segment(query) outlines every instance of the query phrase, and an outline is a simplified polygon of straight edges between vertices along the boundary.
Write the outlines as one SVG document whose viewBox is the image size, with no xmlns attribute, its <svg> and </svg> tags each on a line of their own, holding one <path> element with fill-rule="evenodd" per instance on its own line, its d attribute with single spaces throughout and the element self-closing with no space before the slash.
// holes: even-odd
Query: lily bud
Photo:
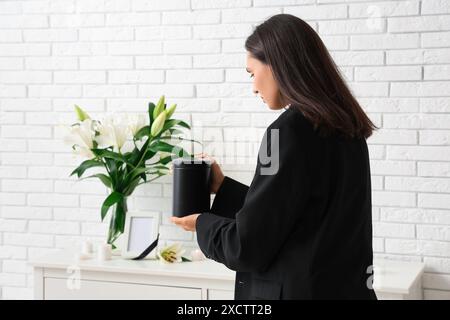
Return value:
<svg viewBox="0 0 450 320">
<path fill-rule="evenodd" d="M 80 121 L 83 121 L 87 119 L 90 119 L 90 116 L 83 110 L 77 105 L 75 105 L 75 110 L 77 117 Z"/>
<path fill-rule="evenodd" d="M 165 102 L 165 97 L 166 96 L 162 95 L 159 100 L 154 110 L 153 111 L 153 119 L 156 119 L 160 113 L 164 110 Z"/>
<path fill-rule="evenodd" d="M 152 136 L 156 136 L 160 133 L 163 128 L 165 121 L 167 117 L 167 114 L 165 110 L 163 110 L 154 121 L 151 127 L 151 134 Z"/>
<path fill-rule="evenodd" d="M 177 104 L 173 104 L 166 112 L 167 112 L 167 119 L 168 119 L 172 116 L 175 111 Z"/>
</svg>

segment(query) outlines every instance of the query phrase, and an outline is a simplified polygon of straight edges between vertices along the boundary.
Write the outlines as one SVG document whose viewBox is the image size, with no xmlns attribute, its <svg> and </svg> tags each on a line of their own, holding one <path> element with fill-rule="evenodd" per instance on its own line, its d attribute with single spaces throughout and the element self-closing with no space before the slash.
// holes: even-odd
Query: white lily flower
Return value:
<svg viewBox="0 0 450 320">
<path fill-rule="evenodd" d="M 129 116 L 128 115 L 129 129 L 130 131 L 133 136 L 134 137 L 139 130 L 144 127 L 147 123 L 147 117 L 144 115 L 140 114 L 138 115 L 134 114 Z"/>
<path fill-rule="evenodd" d="M 120 118 L 116 116 L 116 117 L 109 116 L 99 123 L 97 128 L 99 135 L 95 137 L 99 148 L 113 147 L 115 151 L 120 151 L 122 147 L 125 143 L 129 135 L 129 129 L 128 124 L 124 121 L 124 117 Z"/>
<path fill-rule="evenodd" d="M 182 262 L 182 255 L 183 255 L 185 251 L 180 243 L 176 243 L 171 245 L 170 245 L 163 248 L 157 252 L 157 255 L 160 261 L 167 264 L 177 262 Z"/>
<path fill-rule="evenodd" d="M 71 145 L 74 153 L 82 156 L 87 158 L 91 158 L 96 157 L 91 150 L 93 148 L 93 144 L 95 136 L 95 129 L 94 127 L 95 123 L 91 119 L 87 119 L 83 121 L 72 126 L 68 128 L 68 132 L 64 137 L 64 143 Z"/>
</svg>

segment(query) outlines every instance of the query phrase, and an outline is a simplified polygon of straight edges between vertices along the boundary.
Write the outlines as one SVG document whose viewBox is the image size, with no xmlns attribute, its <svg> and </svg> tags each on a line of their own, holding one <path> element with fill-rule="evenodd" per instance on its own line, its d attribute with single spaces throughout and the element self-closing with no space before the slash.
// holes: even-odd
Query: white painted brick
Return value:
<svg viewBox="0 0 450 320">
<path fill-rule="evenodd" d="M 139 85 L 139 91 L 138 95 L 141 97 L 147 97 L 151 94 L 159 93 L 163 94 L 163 92 L 166 96 L 170 96 L 174 98 L 193 97 L 194 95 L 194 89 L 193 85 L 189 84 L 154 84 L 150 85 Z"/>
<path fill-rule="evenodd" d="M 71 221 L 92 222 L 100 222 L 100 208 L 87 209 L 89 208 L 53 208 L 53 216 L 55 220 L 60 221 Z"/>
<path fill-rule="evenodd" d="M 401 161 L 379 160 L 371 160 L 370 165 L 371 173 L 375 175 L 415 175 L 415 162 L 411 161 Z"/>
<path fill-rule="evenodd" d="M 136 96 L 137 92 L 137 87 L 134 85 L 87 85 L 83 87 L 83 96 L 90 97 L 132 97 Z"/>
<path fill-rule="evenodd" d="M 95 99 L 79 98 L 75 98 L 77 99 L 71 98 L 73 99 L 53 99 L 53 109 L 56 111 L 66 111 L 73 112 L 74 105 L 77 104 L 81 106 L 89 113 L 93 112 L 104 111 L 104 107 L 105 103 L 103 99 Z"/>
<path fill-rule="evenodd" d="M 244 97 L 249 97 L 253 95 L 250 83 L 249 85 L 244 84 L 229 84 L 223 83 L 225 84 L 200 84 L 196 86 L 197 90 L 197 97 L 223 97 L 227 96 Z"/>
<path fill-rule="evenodd" d="M 424 192 L 429 192 L 450 193 L 450 179 L 446 178 L 432 178 L 410 177 L 385 177 L 385 190 L 411 191 Z"/>
<path fill-rule="evenodd" d="M 432 82 L 403 82 L 405 83 L 395 82 L 391 83 L 391 95 L 394 96 L 401 97 L 405 96 L 409 97 L 420 96 L 441 96 L 443 92 L 450 92 L 450 81 L 434 81 Z"/>
<path fill-rule="evenodd" d="M 420 207 L 429 208 L 446 209 L 450 209 L 450 195 L 446 194 L 427 194 L 423 193 L 425 194 L 419 194 L 418 197 L 418 206 Z"/>
<path fill-rule="evenodd" d="M 28 88 L 28 95 L 31 97 L 41 97 L 45 98 L 50 97 L 77 97 L 81 96 L 81 86 L 73 85 L 30 85 Z"/>
<path fill-rule="evenodd" d="M 17 274 L 2 272 L 0 275 L 0 286 L 7 286 L 20 287 L 24 287 L 26 284 L 26 276 L 22 274 Z"/>
<path fill-rule="evenodd" d="M 20 30 L 0 30 L 0 42 L 21 42 L 22 40 L 22 34 Z"/>
<path fill-rule="evenodd" d="M 375 23 L 369 19 L 347 20 L 323 21 L 319 21 L 319 35 L 326 34 L 372 34 L 381 33 L 386 30 L 386 24 L 385 19 L 379 18 Z"/>
<path fill-rule="evenodd" d="M 3 1 L 1 2 L 0 3 L 0 12 L 3 14 L 18 14 L 22 13 L 22 4 L 21 2 L 13 1 Z"/>
<path fill-rule="evenodd" d="M 26 220 L 20 220 L 4 219 L 0 219 L 0 231 L 3 232 L 24 232 L 26 228 L 27 222 Z"/>
<path fill-rule="evenodd" d="M 386 52 L 386 56 L 387 64 L 435 64 L 450 63 L 450 49 L 445 48 L 443 49 L 425 49 L 403 50 L 394 50 Z"/>
<path fill-rule="evenodd" d="M 192 0 L 191 3 L 192 9 L 207 9 L 212 8 L 217 9 L 221 8 L 238 7 L 249 7 L 252 5 L 251 0 L 234 0 L 230 1 L 212 0 Z M 255 3 L 255 7 L 257 4 L 259 3 Z M 284 3 L 280 3 L 278 4 L 282 4 Z"/>
<path fill-rule="evenodd" d="M 135 29 L 135 34 L 136 40 L 163 40 L 184 39 L 191 39 L 191 27 L 187 26 L 159 26 L 157 27 L 139 27 Z"/>
<path fill-rule="evenodd" d="M 36 70 L 44 70 L 48 69 L 53 70 L 63 70 L 78 69 L 78 63 L 77 58 L 67 57 L 61 58 L 63 57 L 50 57 L 48 58 L 25 58 L 25 64 L 27 69 Z"/>
<path fill-rule="evenodd" d="M 166 79 L 167 83 L 212 83 L 223 82 L 224 78 L 224 71 L 219 69 L 220 70 L 194 70 L 191 69 L 187 70 L 168 70 L 166 73 Z"/>
<path fill-rule="evenodd" d="M 446 241 L 450 241 L 450 226 L 448 225 L 446 226 L 442 225 L 418 225 L 417 228 L 417 239 L 431 240 Z"/>
<path fill-rule="evenodd" d="M 424 176 L 445 177 L 450 177 L 450 163 L 446 162 L 419 162 L 417 163 L 418 167 L 418 176 Z"/>
<path fill-rule="evenodd" d="M 225 53 L 245 53 L 246 51 L 244 47 L 245 39 L 223 39 L 221 40 L 222 46 L 222 52 Z"/>
<path fill-rule="evenodd" d="M 8 165 L 47 165 L 52 163 L 53 158 L 51 154 L 45 153 L 29 153 L 13 152 L 9 152 L 2 155 L 2 163 Z"/>
<path fill-rule="evenodd" d="M 305 20 L 329 20 L 347 18 L 347 5 L 324 5 L 320 6 L 312 5 L 309 6 L 304 6 L 286 7 L 283 13 L 291 14 Z"/>
<path fill-rule="evenodd" d="M 373 253 L 374 252 L 384 252 L 384 239 L 382 238 L 375 238 L 375 236 L 372 240 Z"/>
<path fill-rule="evenodd" d="M 93 57 L 80 57 L 80 69 L 93 70 L 100 70 L 107 69 L 111 70 L 118 69 L 132 69 L 133 61 L 132 57 L 124 57 L 98 56 Z"/>
<path fill-rule="evenodd" d="M 413 48 L 417 48 L 419 44 L 419 34 L 383 34 L 381 35 L 352 35 L 350 38 L 350 48 L 352 49 L 361 50 L 394 49 Z"/>
<path fill-rule="evenodd" d="M 75 222 L 48 221 L 29 221 L 29 225 L 28 228 L 29 232 L 33 233 L 46 234 L 80 234 L 80 228 L 79 223 Z"/>
<path fill-rule="evenodd" d="M 0 112 L 0 124 L 23 124 L 23 113 L 21 112 Z"/>
<path fill-rule="evenodd" d="M 0 82 L 7 84 L 47 84 L 52 82 L 52 77 L 51 72 L 45 71 L 2 71 L 0 74 Z"/>
<path fill-rule="evenodd" d="M 2 56 L 14 56 L 12 57 L 19 56 L 48 56 L 50 53 L 50 44 L 30 44 L 8 43 L 6 44 L 0 44 L 0 52 Z"/>
<path fill-rule="evenodd" d="M 127 11 L 131 9 L 131 0 L 107 0 L 109 1 L 101 0 L 76 0 L 76 8 L 77 12 L 114 12 Z"/>
<path fill-rule="evenodd" d="M 331 54 L 336 63 L 341 66 L 374 65 L 383 65 L 383 52 L 381 51 L 339 51 L 335 52 L 331 52 Z"/>
<path fill-rule="evenodd" d="M 75 41 L 78 39 L 78 35 L 77 30 L 65 29 L 38 29 L 34 30 L 23 30 L 24 41 L 29 42 L 62 42 Z"/>
<path fill-rule="evenodd" d="M 51 100 L 49 99 L 9 99 L 8 98 L 0 100 L 0 109 L 4 111 L 45 111 L 51 109 Z"/>
<path fill-rule="evenodd" d="M 450 160 L 450 147 L 432 146 L 387 146 L 387 159 L 400 160 L 425 160 L 446 161 Z"/>
<path fill-rule="evenodd" d="M 190 9 L 190 5 L 189 0 L 156 0 L 152 1 L 144 0 L 137 0 L 132 3 L 133 10 L 140 11 L 158 11 L 175 10 Z"/>
<path fill-rule="evenodd" d="M 12 28 L 10 29 L 19 28 L 44 28 L 48 27 L 48 23 L 47 16 L 43 15 L 28 15 L 22 14 L 20 15 L 3 15 L 0 21 L 0 28 Z"/>
<path fill-rule="evenodd" d="M 79 30 L 79 41 L 120 41 L 133 40 L 133 29 L 129 28 L 120 28 L 109 27 L 105 28 L 84 28 Z"/>
<path fill-rule="evenodd" d="M 153 25 L 157 25 L 161 24 L 161 17 L 159 13 L 153 12 L 146 12 L 144 13 L 112 13 L 106 15 L 106 26 L 132 26 Z"/>
<path fill-rule="evenodd" d="M 250 115 L 234 114 L 219 114 L 192 114 L 192 122 L 194 127 L 215 126 L 227 127 L 232 126 L 248 126 L 250 121 Z"/>
<path fill-rule="evenodd" d="M 373 205 L 380 206 L 390 206 L 407 207 L 416 206 L 416 201 L 415 194 L 411 192 L 405 192 L 383 191 L 372 191 L 372 201 Z"/>
<path fill-rule="evenodd" d="M 22 58 L 8 58 L 0 57 L 0 70 L 19 70 L 23 69 L 24 65 L 23 60 Z"/>
<path fill-rule="evenodd" d="M 162 12 L 162 25 L 170 25 L 179 24 L 188 25 L 193 24 L 191 25 L 210 24 L 215 24 L 220 22 L 220 12 L 213 10 L 203 10 L 199 11 L 184 11 Z"/>
<path fill-rule="evenodd" d="M 14 246 L 4 245 L 0 245 L 0 258 L 5 259 L 25 259 L 27 255 L 27 248 L 25 247 Z"/>
<path fill-rule="evenodd" d="M 410 130 L 395 130 L 381 129 L 376 131 L 375 131 L 373 135 L 369 138 L 367 142 L 371 144 L 417 144 L 417 132 Z"/>
<path fill-rule="evenodd" d="M 11 139 L 0 139 L 0 151 L 17 152 L 22 152 L 26 151 L 26 142 L 25 140 Z M 7 164 L 8 163 L 4 161 L 3 164 Z M 6 156 L 6 154 L 5 154 L 1 156 Z M 3 158 L 3 161 L 6 159 L 4 158 Z"/>
<path fill-rule="evenodd" d="M 450 98 L 421 98 L 420 101 L 420 110 L 421 112 L 434 113 L 443 113 L 450 112 Z"/>
<path fill-rule="evenodd" d="M 57 207 L 75 207 L 79 205 L 79 195 L 55 194 L 57 193 L 49 194 L 45 194 L 33 193 L 27 195 L 27 203 L 32 206 L 42 206 L 46 207 L 50 206 Z"/>
<path fill-rule="evenodd" d="M 2 165 L 0 168 L 0 178 L 26 178 L 27 173 L 27 169 L 26 167 L 12 166 L 8 166 Z"/>
<path fill-rule="evenodd" d="M 4 192 L 0 193 L 0 199 L 3 206 L 10 205 L 24 205 L 25 203 L 25 195 L 20 193 L 11 193 Z M 0 207 L 0 210 L 2 210 L 2 207 Z M 4 206 L 3 209 L 4 207 L 6 211 L 6 209 Z M 3 212 L 2 215 L 3 217 Z"/>
<path fill-rule="evenodd" d="M 58 56 L 101 56 L 107 54 L 107 43 L 95 42 L 78 42 L 74 43 L 57 43 L 53 44 L 52 51 L 53 55 Z M 52 57 L 51 59 L 62 62 L 76 60 L 76 58 L 68 58 Z M 58 67 L 57 69 L 62 69 Z"/>
<path fill-rule="evenodd" d="M 42 180 L 20 179 L 22 180 L 14 179 L 2 179 L 2 190 L 12 192 L 35 192 L 39 191 L 44 192 L 53 192 L 53 185 L 51 180 Z"/>
<path fill-rule="evenodd" d="M 51 128 L 42 126 L 31 126 L 27 125 L 23 126 L 8 125 L 8 126 L 4 125 L 6 126 L 2 126 L 2 136 L 8 138 L 8 137 L 15 138 L 21 137 L 24 138 L 47 138 L 51 137 Z"/>
<path fill-rule="evenodd" d="M 172 55 L 174 56 L 167 55 L 165 56 L 152 56 L 151 58 L 147 57 L 136 57 L 136 69 L 152 69 L 157 68 L 166 69 L 183 68 L 187 68 L 192 67 L 192 59 L 190 56 Z"/>
<path fill-rule="evenodd" d="M 137 42 L 116 42 L 108 44 L 108 53 L 112 55 L 149 55 L 158 54 L 162 53 L 162 43 L 157 41 L 141 41 Z"/>
<path fill-rule="evenodd" d="M 329 36 L 321 36 L 321 38 L 328 50 L 347 50 L 349 47 L 349 36 L 331 35 Z"/>
<path fill-rule="evenodd" d="M 32 300 L 33 298 L 33 289 L 31 288 L 24 288 L 8 287 L 4 287 L 2 291 L 3 295 L 3 298 L 7 300 Z"/>
<path fill-rule="evenodd" d="M 448 1 L 444 0 L 424 0 L 426 1 L 422 1 L 422 9 L 421 13 L 424 14 L 437 14 L 450 13 L 450 4 Z"/>
<path fill-rule="evenodd" d="M 221 38 L 219 39 L 226 38 L 236 38 L 248 36 L 252 30 L 250 25 L 246 24 L 224 24 L 220 25 L 207 25 L 193 26 L 193 35 L 194 39 L 208 39 L 215 38 L 213 39 Z"/>
<path fill-rule="evenodd" d="M 380 237 L 387 238 L 385 237 L 402 238 L 415 238 L 415 224 L 399 224 L 391 223 L 377 222 L 373 222 L 373 233 L 375 237 Z"/>
<path fill-rule="evenodd" d="M 54 83 L 71 84 L 78 84 L 106 83 L 106 73 L 103 71 L 55 71 L 54 74 Z"/>
<path fill-rule="evenodd" d="M 66 14 L 60 15 L 54 14 L 50 15 L 50 27 L 61 28 L 66 28 L 87 27 L 96 27 L 105 25 L 105 18 L 103 14 L 96 13 L 88 14 L 84 14 L 79 13 L 75 14 Z"/>
<path fill-rule="evenodd" d="M 422 130 L 424 131 L 420 131 L 420 144 L 425 145 L 450 145 L 450 131 L 436 130 Z"/>
<path fill-rule="evenodd" d="M 30 268 L 27 264 L 27 262 L 26 261 L 14 260 L 3 260 L 3 269 L 2 267 L 3 272 L 10 273 L 28 273 Z"/>
<path fill-rule="evenodd" d="M 161 70 L 149 70 L 147 71 L 110 71 L 108 75 L 108 79 L 110 83 L 162 83 L 164 80 L 164 72 Z"/>
<path fill-rule="evenodd" d="M 245 55 L 241 54 L 217 54 L 215 55 L 197 55 L 193 57 L 193 67 L 196 68 L 244 68 L 245 59 Z"/>
<path fill-rule="evenodd" d="M 220 51 L 220 40 L 179 40 L 177 41 L 165 41 L 164 43 L 163 52 L 171 54 L 190 54 L 206 53 L 204 54 L 219 53 Z"/>
<path fill-rule="evenodd" d="M 107 195 L 106 188 L 99 180 L 95 178 L 91 178 L 89 181 L 85 180 L 83 181 L 79 181 L 75 179 L 74 181 L 55 181 L 55 192 L 61 193 L 78 194 L 88 194 Z M 85 174 L 86 178 L 89 175 Z"/>
<path fill-rule="evenodd" d="M 429 257 L 424 257 L 425 269 L 426 272 L 435 272 L 446 273 L 450 273 L 450 259 L 441 258 Z"/>
<path fill-rule="evenodd" d="M 353 3 L 349 5 L 349 14 L 351 18 L 358 17 L 371 17 L 369 18 L 392 16 L 398 16 L 415 15 L 419 14 L 419 1 L 415 0 L 416 1 L 385 1 L 381 2 L 373 1 L 367 1 L 370 3 L 365 3 L 361 4 Z"/>
<path fill-rule="evenodd" d="M 355 67 L 355 81 L 387 81 L 410 80 L 421 80 L 422 71 L 420 66 L 387 66 L 383 67 L 377 66 L 379 67 Z"/>
<path fill-rule="evenodd" d="M 450 80 L 450 66 L 448 65 L 439 65 L 435 66 L 425 66 L 424 69 L 424 79 L 427 80 Z"/>
<path fill-rule="evenodd" d="M 226 9 L 222 10 L 222 23 L 228 24 L 229 23 L 259 22 L 261 22 L 269 18 L 273 15 L 281 13 L 281 8 L 253 8 L 245 9 L 242 8 L 238 9 Z M 285 9 L 285 13 L 289 13 L 286 11 Z"/>
<path fill-rule="evenodd" d="M 18 245 L 34 247 L 52 247 L 53 243 L 53 236 L 49 235 L 42 235 L 27 233 L 28 234 L 20 233 L 4 233 L 4 243 L 8 245 Z"/>
<path fill-rule="evenodd" d="M 449 47 L 450 45 L 450 32 L 446 31 L 448 32 L 432 32 L 422 33 L 421 36 L 421 41 L 422 47 Z"/>
<path fill-rule="evenodd" d="M 450 30 L 450 16 L 441 15 L 439 16 L 430 16 L 412 17 L 408 17 L 388 18 L 388 32 L 408 32 L 429 31 Z"/>
<path fill-rule="evenodd" d="M 75 0 L 44 0 L 42 1 L 26 1 L 22 3 L 23 12 L 26 13 L 36 14 L 37 13 L 70 13 L 75 11 Z"/>
<path fill-rule="evenodd" d="M 4 97 L 8 98 L 19 97 L 17 98 L 25 97 L 26 93 L 25 86 L 21 85 L 0 85 L 0 97 Z"/>
<path fill-rule="evenodd" d="M 388 87 L 388 83 L 386 82 L 348 82 L 348 84 L 355 95 L 357 97 L 387 97 L 388 95 L 389 88 Z"/>
<path fill-rule="evenodd" d="M 441 224 L 446 225 L 450 224 L 450 213 L 446 210 L 427 209 L 419 208 L 402 208 L 386 207 L 381 209 L 381 220 L 385 221 L 406 223 L 429 224 Z"/>
<path fill-rule="evenodd" d="M 383 123 L 384 127 L 389 128 L 404 128 L 427 129 L 446 129 L 450 128 L 450 115 L 428 114 L 387 114 L 382 116 L 384 121 Z"/>
</svg>

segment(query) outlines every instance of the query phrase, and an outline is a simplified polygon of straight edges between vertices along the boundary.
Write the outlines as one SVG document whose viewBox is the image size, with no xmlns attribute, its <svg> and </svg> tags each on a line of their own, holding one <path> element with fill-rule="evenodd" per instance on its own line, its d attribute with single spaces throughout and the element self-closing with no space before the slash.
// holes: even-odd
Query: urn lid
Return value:
<svg viewBox="0 0 450 320">
<path fill-rule="evenodd" d="M 172 161 L 173 167 L 174 169 L 185 168 L 190 168 L 188 169 L 196 168 L 200 169 L 208 167 L 210 167 L 212 163 L 211 161 L 206 159 L 192 158 L 177 158 Z"/>
</svg>

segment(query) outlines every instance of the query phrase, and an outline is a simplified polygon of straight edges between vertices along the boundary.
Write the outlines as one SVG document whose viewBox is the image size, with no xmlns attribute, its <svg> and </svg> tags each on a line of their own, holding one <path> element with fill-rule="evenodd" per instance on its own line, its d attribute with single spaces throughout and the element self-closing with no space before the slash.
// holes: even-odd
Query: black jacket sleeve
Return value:
<svg viewBox="0 0 450 320">
<path fill-rule="evenodd" d="M 227 176 L 226 175 L 214 199 L 211 209 L 211 213 L 221 216 L 229 218 L 235 218 L 235 214 L 242 208 L 244 201 L 248 191 L 248 186 L 245 185 Z"/>
<path fill-rule="evenodd" d="M 196 221 L 197 241 L 201 250 L 207 257 L 223 264 L 233 270 L 243 272 L 264 271 L 270 264 L 294 229 L 300 219 L 308 198 L 310 180 L 307 162 L 307 154 L 289 126 L 280 126 L 278 139 L 279 152 L 271 153 L 271 145 L 276 142 L 268 128 L 263 139 L 267 139 L 266 146 L 261 145 L 259 153 L 263 152 L 279 162 L 276 174 L 265 174 L 260 170 L 267 165 L 262 163 L 259 156 L 255 174 L 242 207 L 236 214 L 235 219 L 208 213 L 201 214 Z"/>
</svg>

